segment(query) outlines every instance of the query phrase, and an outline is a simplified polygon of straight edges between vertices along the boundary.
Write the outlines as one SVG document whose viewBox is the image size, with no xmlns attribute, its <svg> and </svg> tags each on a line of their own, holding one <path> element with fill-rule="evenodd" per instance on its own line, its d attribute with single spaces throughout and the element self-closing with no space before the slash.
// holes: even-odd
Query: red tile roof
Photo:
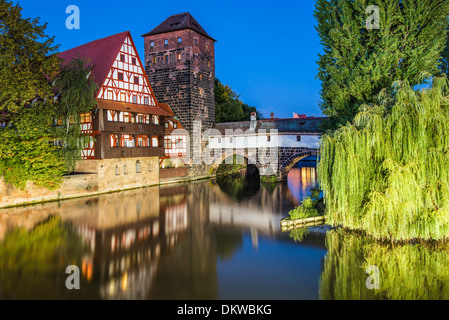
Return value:
<svg viewBox="0 0 449 320">
<path fill-rule="evenodd" d="M 60 53 L 57 55 L 67 62 L 75 58 L 87 58 L 93 68 L 92 76 L 100 88 L 103 84 L 105 79 L 117 56 L 119 51 L 127 36 L 130 35 L 129 31 L 124 32 L 93 41 Z"/>
</svg>

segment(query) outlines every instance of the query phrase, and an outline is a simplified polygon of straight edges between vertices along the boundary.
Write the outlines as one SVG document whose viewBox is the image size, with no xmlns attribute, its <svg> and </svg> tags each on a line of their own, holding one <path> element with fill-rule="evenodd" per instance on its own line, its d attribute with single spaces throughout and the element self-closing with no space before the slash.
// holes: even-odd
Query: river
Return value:
<svg viewBox="0 0 449 320">
<path fill-rule="evenodd" d="M 164 185 L 19 208 L 0 210 L 0 299 L 217 299 L 221 300 L 266 299 L 448 299 L 449 263 L 447 244 L 388 245 L 375 243 L 362 236 L 323 226 L 281 233 L 280 220 L 304 198 L 316 184 L 316 171 L 313 162 L 302 162 L 292 169 L 286 183 L 263 185 L 240 179 L 216 179 L 183 184 Z M 79 289 L 68 290 L 67 286 L 73 285 L 77 270 L 79 271 Z M 66 272 L 67 266 L 76 266 L 75 274 L 72 270 Z"/>
</svg>

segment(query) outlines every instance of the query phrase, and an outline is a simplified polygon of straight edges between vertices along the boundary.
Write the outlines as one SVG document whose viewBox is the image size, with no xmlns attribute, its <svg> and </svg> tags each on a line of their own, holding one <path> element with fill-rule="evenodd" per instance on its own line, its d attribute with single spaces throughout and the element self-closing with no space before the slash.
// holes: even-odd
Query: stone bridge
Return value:
<svg viewBox="0 0 449 320">
<path fill-rule="evenodd" d="M 280 180 L 286 180 L 289 171 L 297 162 L 306 157 L 318 155 L 321 132 L 319 124 L 323 118 L 314 117 L 282 119 L 273 118 L 264 120 L 256 120 L 253 116 L 250 121 L 227 123 L 217 123 L 206 133 L 209 156 L 208 163 L 213 168 L 217 168 L 222 162 L 231 163 L 234 153 L 247 159 L 248 164 L 256 165 L 261 175 L 275 175 Z"/>
</svg>

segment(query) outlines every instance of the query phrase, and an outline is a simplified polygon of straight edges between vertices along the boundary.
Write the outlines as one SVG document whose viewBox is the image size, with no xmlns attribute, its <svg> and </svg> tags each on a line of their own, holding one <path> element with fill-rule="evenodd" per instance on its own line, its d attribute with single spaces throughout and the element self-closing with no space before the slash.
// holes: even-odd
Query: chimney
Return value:
<svg viewBox="0 0 449 320">
<path fill-rule="evenodd" d="M 253 121 L 255 121 L 257 119 L 256 114 L 256 112 L 252 112 L 250 116 L 250 120 Z"/>
<path fill-rule="evenodd" d="M 250 126 L 249 130 L 255 130 L 257 125 L 257 121 L 256 112 L 252 112 L 250 116 Z"/>
</svg>

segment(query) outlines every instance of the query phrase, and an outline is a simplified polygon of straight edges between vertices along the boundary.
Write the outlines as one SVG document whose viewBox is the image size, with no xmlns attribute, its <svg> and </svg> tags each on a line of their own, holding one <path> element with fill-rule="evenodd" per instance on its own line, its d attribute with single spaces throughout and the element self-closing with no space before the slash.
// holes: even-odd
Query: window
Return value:
<svg viewBox="0 0 449 320">
<path fill-rule="evenodd" d="M 127 174 L 127 171 L 126 164 L 124 164 L 124 174 Z"/>
<path fill-rule="evenodd" d="M 202 74 L 200 74 L 199 77 L 200 80 L 202 80 Z"/>
<path fill-rule="evenodd" d="M 164 41 L 164 45 L 168 45 L 168 39 L 165 39 Z"/>
<path fill-rule="evenodd" d="M 148 97 L 144 97 L 144 103 L 145 105 L 149 105 L 149 98 Z"/>
<path fill-rule="evenodd" d="M 134 76 L 134 84 L 139 84 L 139 77 L 138 76 Z"/>
<path fill-rule="evenodd" d="M 155 115 L 154 116 L 153 114 L 152 119 L 153 124 L 159 125 L 157 124 L 161 123 L 159 121 L 159 117 Z"/>
<path fill-rule="evenodd" d="M 152 147 L 158 147 L 159 145 L 158 141 L 158 137 L 157 136 L 153 136 L 152 139 Z"/>
<path fill-rule="evenodd" d="M 200 96 L 202 96 L 204 92 L 203 88 L 199 88 L 199 92 Z"/>
<path fill-rule="evenodd" d="M 126 102 L 126 97 L 125 93 L 121 93 L 120 96 L 120 100 L 124 102 Z"/>
<path fill-rule="evenodd" d="M 132 64 L 135 65 L 136 65 L 136 58 L 134 57 L 132 57 Z"/>
<path fill-rule="evenodd" d="M 138 159 L 136 162 L 136 173 L 140 173 L 141 171 L 141 167 L 140 162 Z"/>
<path fill-rule="evenodd" d="M 157 57 L 153 57 L 153 64 L 156 64 L 157 62 Z"/>
<path fill-rule="evenodd" d="M 151 172 L 151 164 L 149 164 L 148 167 L 148 171 Z"/>
<path fill-rule="evenodd" d="M 208 62 L 208 65 L 210 68 L 211 64 L 210 59 Z"/>
<path fill-rule="evenodd" d="M 169 121 L 165 122 L 165 128 L 169 128 L 169 126 L 168 122 Z"/>
<path fill-rule="evenodd" d="M 149 147 L 149 136 L 147 135 L 138 135 L 137 138 L 137 146 L 140 147 Z"/>
<path fill-rule="evenodd" d="M 166 137 L 164 140 L 164 145 L 165 149 L 172 149 L 172 142 L 171 137 Z"/>
<path fill-rule="evenodd" d="M 182 43 L 182 38 L 180 37 L 178 37 L 178 43 Z"/>
<path fill-rule="evenodd" d="M 124 74 L 122 72 L 118 72 L 118 80 L 123 81 L 124 79 Z"/>
<path fill-rule="evenodd" d="M 301 136 L 299 134 L 297 137 L 297 141 L 301 141 Z"/>
<path fill-rule="evenodd" d="M 119 169 L 117 164 L 115 167 L 115 174 L 118 175 L 119 175 Z"/>
<path fill-rule="evenodd" d="M 133 95 L 132 97 L 132 101 L 133 103 L 137 103 L 137 95 Z"/>
<path fill-rule="evenodd" d="M 209 47 L 208 49 L 208 44 L 206 44 L 206 51 L 208 51 Z"/>
<path fill-rule="evenodd" d="M 173 128 L 177 129 L 175 128 L 177 128 L 177 123 L 175 121 L 173 124 Z"/>
<path fill-rule="evenodd" d="M 133 122 L 132 119 L 133 118 L 131 112 L 123 112 L 123 122 L 128 123 L 129 123 Z"/>
<path fill-rule="evenodd" d="M 110 121 L 116 122 L 119 121 L 118 116 L 119 112 L 112 110 L 108 110 L 107 113 L 107 120 Z"/>
<path fill-rule="evenodd" d="M 194 43 L 195 41 L 195 45 L 198 45 L 198 38 L 195 38 Z"/>
<path fill-rule="evenodd" d="M 270 142 L 271 140 L 271 136 L 267 136 L 267 142 Z"/>
<path fill-rule="evenodd" d="M 176 142 L 176 148 L 179 149 L 183 148 L 183 140 L 181 139 L 177 139 Z"/>
<path fill-rule="evenodd" d="M 125 55 L 124 54 L 120 54 L 120 60 L 121 62 L 125 62 Z"/>
<path fill-rule="evenodd" d="M 118 135 L 114 134 L 111 134 L 110 137 L 110 144 L 111 148 L 115 148 L 120 146 L 119 142 L 119 138 Z"/>
<path fill-rule="evenodd" d="M 131 135 L 122 135 L 121 138 L 121 142 L 120 146 L 123 147 L 135 147 L 134 137 Z"/>
<path fill-rule="evenodd" d="M 168 62 L 169 60 L 169 56 L 167 55 L 165 55 L 165 62 Z"/>
<path fill-rule="evenodd" d="M 108 100 L 112 100 L 113 98 L 113 94 L 112 90 L 108 90 L 107 93 L 107 98 Z"/>
<path fill-rule="evenodd" d="M 151 41 L 150 43 L 150 47 L 153 48 L 154 48 L 154 41 Z"/>
<path fill-rule="evenodd" d="M 80 115 L 80 123 L 90 123 L 91 121 L 91 114 L 89 113 L 84 113 Z"/>
<path fill-rule="evenodd" d="M 177 60 L 180 61 L 182 56 L 181 57 L 181 53 L 177 53 Z"/>
<path fill-rule="evenodd" d="M 148 119 L 148 115 L 140 114 L 138 114 L 137 117 L 137 123 L 141 123 L 144 124 L 149 122 Z"/>
</svg>

